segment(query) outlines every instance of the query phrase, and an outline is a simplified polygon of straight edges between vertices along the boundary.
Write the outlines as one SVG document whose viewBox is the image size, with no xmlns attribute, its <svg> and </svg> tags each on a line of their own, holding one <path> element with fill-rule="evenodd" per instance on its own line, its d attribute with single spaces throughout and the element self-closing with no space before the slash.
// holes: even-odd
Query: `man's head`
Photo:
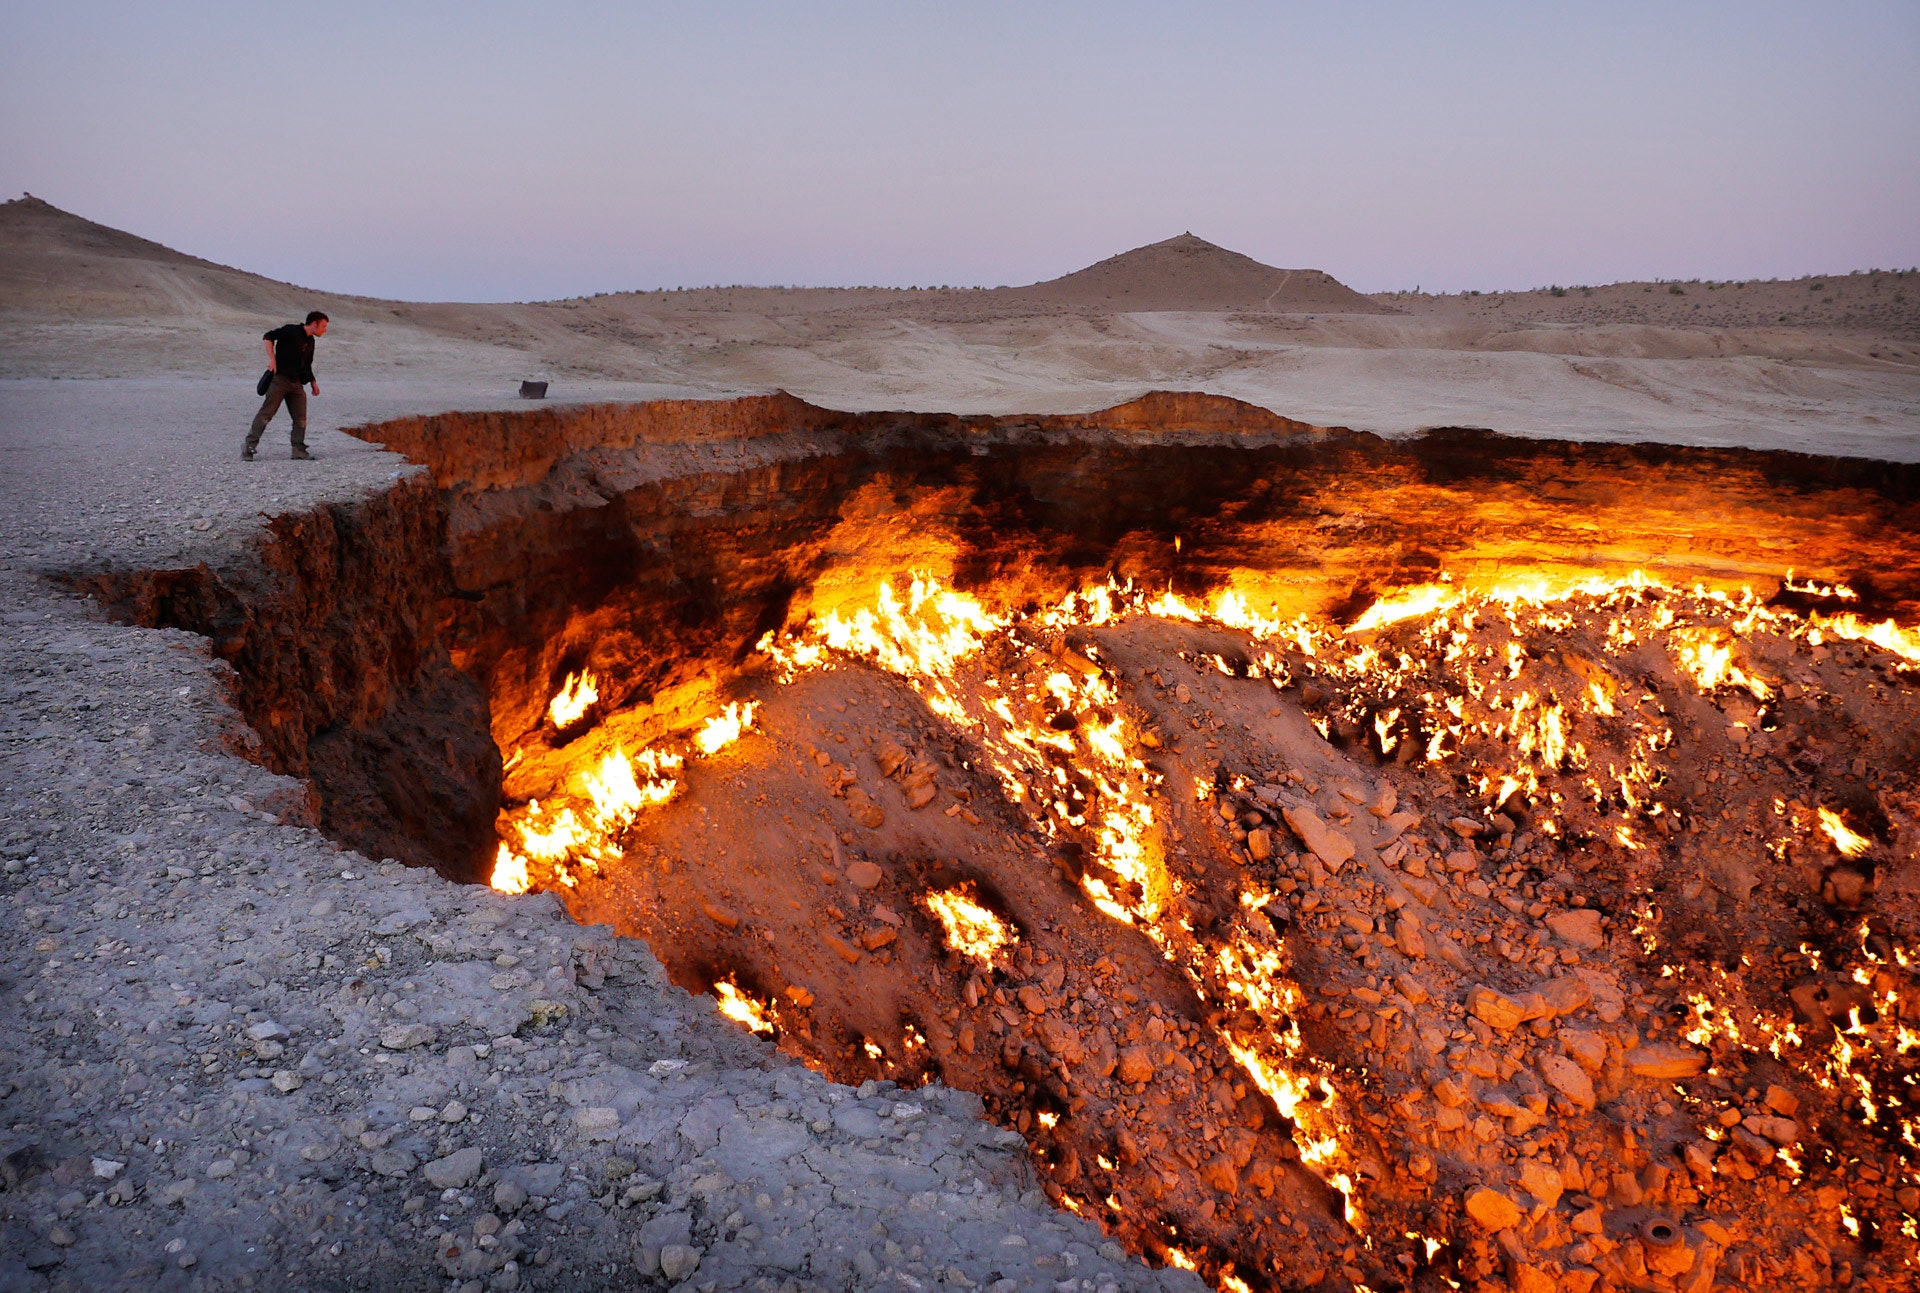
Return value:
<svg viewBox="0 0 1920 1293">
<path fill-rule="evenodd" d="M 312 336 L 317 337 L 325 335 L 329 325 L 329 318 L 327 314 L 318 310 L 308 312 L 305 322 L 305 330 Z"/>
</svg>

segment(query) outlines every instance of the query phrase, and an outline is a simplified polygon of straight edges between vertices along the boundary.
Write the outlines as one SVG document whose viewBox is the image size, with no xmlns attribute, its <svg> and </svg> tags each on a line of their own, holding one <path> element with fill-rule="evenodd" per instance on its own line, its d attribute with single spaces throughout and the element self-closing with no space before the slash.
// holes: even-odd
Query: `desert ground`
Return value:
<svg viewBox="0 0 1920 1293">
<path fill-rule="evenodd" d="M 682 391 L 732 395 L 784 390 L 825 407 L 990 413 L 1083 411 L 1118 404 L 1155 388 L 1229 395 L 1305 422 L 1392 434 L 1463 424 L 1518 434 L 1780 448 L 1909 460 L 1920 379 L 1920 272 L 1867 272 L 1781 282 L 1633 283 L 1461 296 L 1354 293 L 1318 271 L 1274 269 L 1185 234 L 1033 287 L 961 290 L 719 288 L 664 292 L 615 292 L 564 301 L 475 305 L 378 301 L 307 290 L 218 266 L 21 198 L 0 208 L 0 379 L 244 378 L 258 371 L 247 341 L 271 321 L 321 307 L 336 320 L 323 359 L 329 378 L 466 392 L 442 407 L 484 407 L 533 373 L 552 377 L 555 399 L 590 400 Z"/>
<path fill-rule="evenodd" d="M 1186 233 L 1034 286 L 987 289 L 715 288 L 496 305 L 375 301 L 274 283 L 24 199 L 0 205 L 0 1001 L 0 1289 L 613 1288 L 1679 1290 L 1916 1286 L 1914 1068 L 1920 552 L 1920 271 L 1870 271 L 1785 282 L 1635 283 L 1447 296 L 1357 293 L 1317 270 L 1271 268 Z M 238 460 L 264 328 L 324 308 L 310 464 L 286 461 L 284 413 L 253 463 Z"/>
</svg>

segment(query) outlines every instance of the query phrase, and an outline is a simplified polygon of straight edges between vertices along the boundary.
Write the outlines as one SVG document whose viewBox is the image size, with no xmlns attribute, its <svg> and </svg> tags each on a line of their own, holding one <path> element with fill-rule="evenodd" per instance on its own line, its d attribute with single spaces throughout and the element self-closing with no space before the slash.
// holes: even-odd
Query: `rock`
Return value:
<svg viewBox="0 0 1920 1293">
<path fill-rule="evenodd" d="M 464 1121 L 469 1113 L 466 1104 L 454 1099 L 441 1109 L 438 1115 L 439 1121 L 450 1124 Z"/>
<path fill-rule="evenodd" d="M 1211 1188 L 1222 1193 L 1232 1194 L 1237 1192 L 1239 1178 L 1237 1169 L 1231 1157 L 1223 1153 L 1215 1155 L 1202 1163 L 1199 1169 L 1200 1179 Z"/>
<path fill-rule="evenodd" d="M 1780 1148 L 1792 1147 L 1800 1138 L 1802 1133 L 1798 1123 L 1790 1118 L 1753 1115 L 1744 1119 L 1741 1124 L 1747 1131 L 1764 1138 Z"/>
<path fill-rule="evenodd" d="M 77 1242 L 77 1238 L 73 1231 L 61 1225 L 54 1225 L 47 1233 L 47 1239 L 50 1244 L 62 1248 L 70 1247 Z"/>
<path fill-rule="evenodd" d="M 1619 1021 L 1625 1010 L 1625 996 L 1618 982 L 1604 972 L 1587 967 L 1577 967 L 1573 973 L 1592 993 L 1591 1006 L 1601 1022 L 1610 1024 Z"/>
<path fill-rule="evenodd" d="M 1463 874 L 1477 870 L 1479 863 L 1478 856 L 1470 850 L 1449 851 L 1442 859 L 1443 865 L 1450 871 Z"/>
<path fill-rule="evenodd" d="M 711 920 L 726 929 L 736 929 L 740 922 L 739 917 L 729 910 L 709 901 L 701 900 L 699 905 L 704 914 Z"/>
<path fill-rule="evenodd" d="M 1395 944 L 1403 954 L 1411 958 L 1424 958 L 1427 954 L 1427 947 L 1417 919 L 1410 915 L 1402 915 L 1395 924 Z"/>
<path fill-rule="evenodd" d="M 896 941 L 898 935 L 896 930 L 886 925 L 878 925 L 865 932 L 860 938 L 860 945 L 870 952 L 878 950 Z"/>
<path fill-rule="evenodd" d="M 1601 1207 L 1597 1204 L 1584 1211 L 1576 1213 L 1569 1221 L 1571 1229 L 1577 1234 L 1596 1235 L 1603 1233 L 1604 1227 L 1604 1219 Z"/>
<path fill-rule="evenodd" d="M 1524 1022 L 1527 1016 L 1521 1004 L 1490 988 L 1477 985 L 1468 992 L 1466 1005 L 1469 1012 L 1500 1032 L 1510 1031 Z"/>
<path fill-rule="evenodd" d="M 1486 1230 L 1496 1232 L 1508 1229 L 1517 1224 L 1523 1215 L 1521 1208 L 1512 1200 L 1499 1191 L 1483 1186 L 1470 1191 L 1465 1198 L 1465 1208 L 1470 1217 Z"/>
<path fill-rule="evenodd" d="M 1288 825 L 1330 872 L 1338 873 L 1340 867 L 1354 856 L 1354 845 L 1347 837 L 1325 823 L 1318 815 L 1308 808 L 1287 806 L 1282 809 L 1282 814 Z"/>
<path fill-rule="evenodd" d="M 673 1244 L 661 1248 L 659 1257 L 661 1274 L 670 1282 L 678 1282 L 693 1274 L 698 1267 L 704 1252 L 699 1248 L 687 1245 Z"/>
<path fill-rule="evenodd" d="M 520 1185 L 510 1179 L 502 1179 L 497 1183 L 493 1192 L 494 1207 L 506 1212 L 515 1212 L 525 1205 L 529 1198 L 527 1191 Z"/>
<path fill-rule="evenodd" d="M 1520 1183 L 1537 1201 L 1550 1208 L 1556 1206 L 1565 1190 L 1561 1174 L 1557 1169 L 1536 1159 L 1527 1159 L 1521 1166 Z"/>
<path fill-rule="evenodd" d="M 463 1187 L 480 1174 L 483 1166 L 483 1156 L 480 1148 L 470 1147 L 455 1152 L 445 1157 L 428 1162 L 422 1170 L 429 1183 L 440 1189 Z"/>
<path fill-rule="evenodd" d="M 1485 825 L 1473 819 L 1462 816 L 1456 816 L 1448 821 L 1447 826 L 1458 836 L 1463 839 L 1471 839 L 1484 833 L 1487 829 Z"/>
<path fill-rule="evenodd" d="M 586 1107 L 574 1110 L 573 1119 L 576 1130 L 588 1141 L 611 1141 L 617 1136 L 621 1122 L 618 1111 L 610 1107 Z"/>
<path fill-rule="evenodd" d="M 1377 818 L 1384 820 L 1392 815 L 1397 805 L 1397 790 L 1391 782 L 1383 782 L 1376 793 L 1366 806 L 1368 811 Z"/>
<path fill-rule="evenodd" d="M 1556 1293 L 1560 1286 L 1558 1280 L 1544 1268 L 1525 1261 L 1513 1261 L 1509 1267 L 1509 1283 L 1514 1293 Z"/>
<path fill-rule="evenodd" d="M 1702 1185 L 1709 1183 L 1714 1175 L 1714 1161 L 1719 1147 L 1711 1142 L 1701 1141 L 1689 1141 L 1682 1148 L 1682 1158 L 1690 1174 Z"/>
<path fill-rule="evenodd" d="M 374 1153 L 369 1160 L 369 1168 L 377 1174 L 391 1178 L 401 1178 L 413 1171 L 417 1161 L 413 1154 L 398 1148 L 386 1148 Z"/>
<path fill-rule="evenodd" d="M 296 1071 L 281 1069 L 275 1072 L 271 1079 L 271 1086 L 278 1092 L 282 1094 L 289 1094 L 303 1086 L 303 1079 Z"/>
<path fill-rule="evenodd" d="M 1384 844 L 1399 838 L 1404 832 L 1420 825 L 1424 820 L 1424 815 L 1417 812 L 1396 812 L 1384 820 L 1384 838 L 1380 843 Z"/>
<path fill-rule="evenodd" d="M 1464 1090 L 1450 1078 L 1441 1078 L 1433 1084 L 1432 1091 L 1435 1098 L 1443 1107 L 1458 1108 L 1466 1103 L 1467 1096 Z"/>
<path fill-rule="evenodd" d="M 1271 833 L 1263 827 L 1248 832 L 1247 841 L 1247 848 L 1250 855 L 1255 861 L 1262 862 L 1267 861 L 1272 855 Z"/>
<path fill-rule="evenodd" d="M 22 1183 L 47 1170 L 47 1164 L 44 1153 L 38 1144 L 29 1143 L 18 1147 L 0 1159 L 0 1181 L 10 1191 L 17 1191 Z"/>
<path fill-rule="evenodd" d="M 1051 1054 L 1071 1065 L 1078 1065 L 1085 1058 L 1085 1048 L 1078 1032 L 1070 1023 L 1056 1015 L 1048 1015 L 1040 1021 L 1038 1029 L 1042 1042 Z"/>
<path fill-rule="evenodd" d="M 1595 1109 L 1596 1099 L 1591 1080 L 1586 1070 L 1573 1060 L 1561 1055 L 1545 1055 L 1539 1060 L 1538 1067 L 1542 1077 L 1551 1088 L 1576 1107 L 1584 1111 Z"/>
<path fill-rule="evenodd" d="M 1823 896 L 1829 904 L 1855 909 L 1861 905 L 1872 886 L 1872 878 L 1852 866 L 1842 866 L 1836 868 L 1828 874 L 1822 890 Z"/>
<path fill-rule="evenodd" d="M 1583 1030 L 1568 1030 L 1561 1033 L 1560 1041 L 1568 1056 L 1572 1059 L 1589 1075 L 1598 1074 L 1604 1066 L 1607 1053 L 1607 1043 L 1599 1033 Z"/>
<path fill-rule="evenodd" d="M 869 829 L 877 829 L 885 823 L 885 812 L 859 786 L 848 791 L 846 798 L 851 812 L 855 820 Z"/>
<path fill-rule="evenodd" d="M 1545 923 L 1553 934 L 1562 941 L 1580 950 L 1597 950 L 1604 945 L 1601 914 L 1592 908 L 1576 908 L 1549 914 L 1545 919 Z"/>
<path fill-rule="evenodd" d="M 863 890 L 871 890 L 879 884 L 884 874 L 880 867 L 869 861 L 859 860 L 847 867 L 846 874 L 850 883 Z"/>
<path fill-rule="evenodd" d="M 1148 1049 L 1142 1046 L 1133 1046 L 1120 1051 L 1114 1075 L 1121 1082 L 1127 1084 L 1142 1084 L 1151 1080 L 1155 1072 L 1155 1066 Z"/>
<path fill-rule="evenodd" d="M 380 1033 L 380 1046 L 392 1050 L 407 1050 L 430 1044 L 435 1038 L 434 1030 L 426 1024 L 415 1022 L 389 1026 Z"/>
<path fill-rule="evenodd" d="M 1792 1092 L 1776 1084 L 1769 1084 L 1764 1099 L 1765 1107 L 1785 1117 L 1793 1117 L 1797 1112 L 1801 1102 Z"/>
<path fill-rule="evenodd" d="M 290 1036 L 289 1030 L 282 1025 L 272 1020 L 267 1020 L 251 1025 L 246 1031 L 247 1037 L 254 1042 L 283 1041 Z"/>
<path fill-rule="evenodd" d="M 127 1165 L 122 1161 L 96 1157 L 91 1159 L 91 1170 L 93 1177 L 103 1180 L 112 1181 Z"/>
<path fill-rule="evenodd" d="M 1625 1059 L 1626 1068 L 1636 1076 L 1660 1079 L 1674 1079 L 1696 1076 L 1705 1070 L 1708 1057 L 1706 1052 L 1694 1047 L 1671 1043 L 1649 1042 L 1630 1050 Z"/>
<path fill-rule="evenodd" d="M 1557 1018 L 1573 1014 L 1591 1002 L 1591 992 L 1585 982 L 1574 976 L 1569 975 L 1556 979 L 1549 980 L 1543 985 L 1539 994 L 1549 1009 L 1551 1017 Z"/>
</svg>

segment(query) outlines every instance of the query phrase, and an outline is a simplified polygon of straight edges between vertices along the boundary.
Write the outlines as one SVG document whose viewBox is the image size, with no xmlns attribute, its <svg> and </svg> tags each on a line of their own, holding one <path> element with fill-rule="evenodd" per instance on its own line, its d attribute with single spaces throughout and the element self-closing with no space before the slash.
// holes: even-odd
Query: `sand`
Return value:
<svg viewBox="0 0 1920 1293">
<path fill-rule="evenodd" d="M 1184 235 L 1032 287 L 985 290 L 719 288 L 514 304 L 404 303 L 315 292 L 213 264 L 25 199 L 0 205 L 0 378 L 217 378 L 245 384 L 258 374 L 258 332 L 317 305 L 335 318 L 317 365 L 322 378 L 447 390 L 451 407 L 487 407 L 532 375 L 550 377 L 555 399 L 623 398 L 641 390 L 734 395 L 784 389 L 825 406 L 999 413 L 1084 411 L 1112 405 L 1158 387 L 1232 395 L 1302 420 L 1398 435 L 1442 425 L 1477 425 L 1516 434 L 1765 447 L 1911 460 L 1920 454 L 1920 274 L 1872 273 L 1774 283 L 1631 284 L 1468 297 L 1354 293 L 1317 271 L 1277 269 Z"/>
</svg>

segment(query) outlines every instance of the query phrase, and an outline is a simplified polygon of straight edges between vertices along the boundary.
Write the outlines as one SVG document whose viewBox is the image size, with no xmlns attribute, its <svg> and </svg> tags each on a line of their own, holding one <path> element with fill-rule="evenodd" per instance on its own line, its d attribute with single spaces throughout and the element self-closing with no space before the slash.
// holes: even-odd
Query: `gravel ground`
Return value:
<svg viewBox="0 0 1920 1293">
<path fill-rule="evenodd" d="M 513 401 L 449 387 L 324 383 L 309 439 L 320 462 L 286 462 L 284 414 L 253 465 L 237 461 L 253 398 L 230 383 L 158 381 L 0 382 L 0 1009 L 0 1293 L 18 1289 L 352 1289 L 909 1288 L 1201 1288 L 1196 1277 L 1132 1262 L 1094 1227 L 1045 1206 L 1019 1138 L 982 1121 L 975 1097 L 943 1088 L 839 1087 L 786 1060 L 668 982 L 645 946 L 572 924 L 548 896 L 508 898 L 342 850 L 304 823 L 301 788 L 226 753 L 236 719 L 218 666 L 195 635 L 115 627 L 57 583 L 60 573 L 244 562 L 266 516 L 366 495 L 412 468 L 331 428 L 359 419 Z M 582 392 L 601 398 L 685 393 L 636 387 Z"/>
</svg>

